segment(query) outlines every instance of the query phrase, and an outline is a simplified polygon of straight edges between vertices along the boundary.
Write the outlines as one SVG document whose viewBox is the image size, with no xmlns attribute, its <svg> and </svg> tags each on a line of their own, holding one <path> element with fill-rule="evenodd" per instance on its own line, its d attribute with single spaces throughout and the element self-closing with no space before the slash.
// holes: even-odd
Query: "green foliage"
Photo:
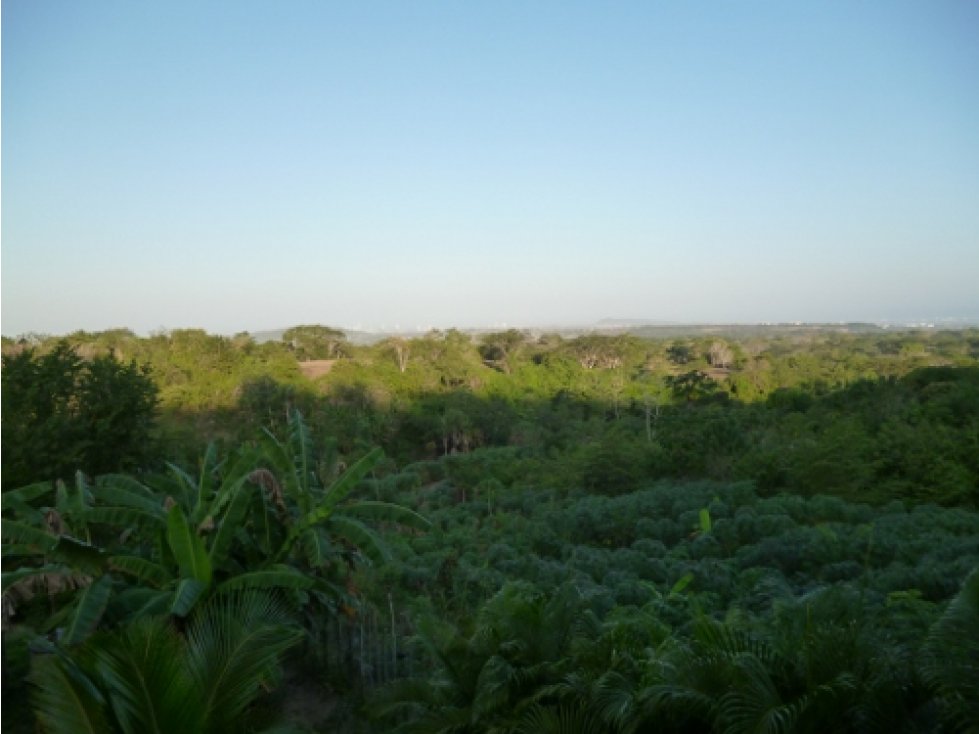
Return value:
<svg viewBox="0 0 979 734">
<path fill-rule="evenodd" d="M 333 359 L 344 355 L 347 348 L 346 337 L 342 330 L 320 325 L 306 325 L 289 328 L 283 333 L 282 339 L 300 360 L 314 360 Z"/>
<path fill-rule="evenodd" d="M 32 674 L 37 715 L 45 731 L 135 734 L 189 731 L 220 734 L 241 730 L 250 704 L 275 677 L 283 653 L 298 642 L 302 633 L 289 620 L 281 605 L 268 596 L 248 594 L 215 599 L 195 615 L 182 635 L 163 618 L 140 618 L 122 629 L 92 637 L 81 648 L 68 652 L 56 648 L 36 660 Z"/>
<path fill-rule="evenodd" d="M 52 351 L 41 355 L 30 349 L 2 357 L 2 453 L 4 490 L 39 480 L 72 477 L 78 468 L 91 473 L 102 473 L 135 466 L 152 458 L 151 434 L 157 401 L 157 392 L 146 367 L 120 363 L 110 355 L 83 361 L 66 342 L 60 342 Z"/>
<path fill-rule="evenodd" d="M 925 677 L 938 693 L 944 719 L 950 731 L 975 732 L 979 723 L 979 566 L 966 579 L 957 596 L 951 601 L 942 617 L 936 622 L 927 639 L 923 669 Z"/>
<path fill-rule="evenodd" d="M 154 730 L 147 702 L 123 683 L 161 687 L 144 669 L 151 664 L 179 679 L 161 659 L 146 661 L 129 648 L 142 643 L 179 662 L 203 616 L 244 593 L 278 593 L 302 624 L 308 686 L 326 677 L 344 689 L 343 711 L 380 681 L 377 730 L 452 731 L 966 731 L 975 717 L 970 655 L 972 570 L 979 564 L 979 383 L 974 333 L 853 334 L 828 331 L 661 333 L 656 340 L 611 334 L 539 338 L 513 331 L 472 337 L 454 330 L 366 346 L 322 344 L 337 335 L 297 329 L 288 344 L 186 330 L 140 339 L 127 332 L 70 335 L 69 344 L 87 359 L 114 352 L 152 367 L 164 407 L 161 436 L 175 459 L 161 475 L 152 469 L 90 477 L 70 470 L 75 480 L 5 489 L 3 500 L 4 609 L 17 639 L 60 638 L 61 644 L 37 660 L 47 727 Z M 314 382 L 301 376 L 296 360 L 343 356 Z M 277 678 L 240 659 L 243 677 L 273 687 Z M 241 690 L 216 706 L 248 711 L 249 690 Z M 5 654 L 22 670 L 28 657 L 23 643 L 6 650 Z M 38 340 L 35 360 L 58 351 L 57 343 Z"/>
</svg>

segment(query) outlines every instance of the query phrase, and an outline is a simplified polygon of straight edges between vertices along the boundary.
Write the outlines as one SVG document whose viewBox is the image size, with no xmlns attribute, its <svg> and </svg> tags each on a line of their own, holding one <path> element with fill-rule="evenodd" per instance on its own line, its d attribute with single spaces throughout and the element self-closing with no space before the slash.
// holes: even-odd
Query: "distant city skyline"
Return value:
<svg viewBox="0 0 979 734">
<path fill-rule="evenodd" d="M 703 3 L 468 3 L 190 2 L 136 3 L 6 0 L 2 6 L 2 189 L 0 329 L 7 336 L 127 327 L 144 334 L 160 328 L 201 328 L 227 334 L 317 322 L 349 328 L 585 325 L 611 318 L 690 323 L 979 321 L 979 4 L 956 2 Z"/>
</svg>

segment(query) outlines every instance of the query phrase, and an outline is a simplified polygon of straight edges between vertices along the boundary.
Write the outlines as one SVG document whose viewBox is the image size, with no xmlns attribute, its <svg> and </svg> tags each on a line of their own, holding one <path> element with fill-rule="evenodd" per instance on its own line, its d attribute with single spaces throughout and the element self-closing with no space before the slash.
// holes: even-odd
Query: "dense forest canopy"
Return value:
<svg viewBox="0 0 979 734">
<path fill-rule="evenodd" d="M 3 340 L 4 687 L 15 692 L 29 671 L 30 707 L 43 731 L 147 731 L 150 719 L 194 731 L 262 730 L 287 720 L 300 731 L 869 731 L 965 731 L 979 719 L 975 641 L 979 635 L 979 507 L 979 331 L 785 327 L 696 329 L 656 334 L 642 328 L 581 334 L 439 331 L 354 344 L 337 328 L 306 324 L 267 340 L 182 329 L 141 338 L 127 330 Z M 30 720 L 24 708 L 4 706 L 4 730 Z M 237 644 L 246 628 L 234 619 L 248 619 L 260 642 Z M 164 658 L 179 688 L 152 673 Z M 235 680 L 221 679 L 213 665 L 237 667 Z M 296 703 L 303 696 L 326 702 L 314 710 Z M 151 693 L 134 700 L 136 679 Z"/>
</svg>

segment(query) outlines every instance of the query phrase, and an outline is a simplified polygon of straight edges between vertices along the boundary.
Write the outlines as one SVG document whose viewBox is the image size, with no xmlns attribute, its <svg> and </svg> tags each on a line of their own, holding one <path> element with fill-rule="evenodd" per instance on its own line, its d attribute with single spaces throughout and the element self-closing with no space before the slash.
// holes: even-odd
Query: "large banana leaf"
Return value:
<svg viewBox="0 0 979 734">
<path fill-rule="evenodd" d="M 390 550 L 377 533 L 367 526 L 354 518 L 337 515 L 330 520 L 330 529 L 334 535 L 339 536 L 347 540 L 372 562 L 378 564 L 389 561 L 391 557 Z"/>
<path fill-rule="evenodd" d="M 173 602 L 173 589 L 158 589 L 147 587 L 132 586 L 124 589 L 115 594 L 112 599 L 110 609 L 116 618 L 135 620 L 151 617 L 167 615 Z"/>
<path fill-rule="evenodd" d="M 312 439 L 300 411 L 294 409 L 291 413 L 289 421 L 289 435 L 290 445 L 294 455 L 294 461 L 296 465 L 296 473 L 299 480 L 299 490 L 308 498 L 311 486 L 310 481 L 312 477 Z M 304 508 L 307 512 L 309 508 Z"/>
<path fill-rule="evenodd" d="M 8 572 L 2 573 L 2 592 L 5 593 L 14 585 L 26 579 L 35 577 L 40 579 L 52 575 L 61 575 L 72 574 L 71 570 L 68 566 L 61 564 L 46 564 L 36 568 L 31 567 L 23 568 Z"/>
<path fill-rule="evenodd" d="M 212 491 L 211 486 L 213 477 L 219 470 L 222 462 L 217 459 L 217 446 L 212 442 L 207 447 L 201 460 L 199 473 L 196 479 L 178 465 L 169 462 L 165 463 L 170 471 L 171 481 L 163 491 L 167 494 L 176 495 L 174 499 L 187 511 L 195 524 L 204 518 L 204 509 L 212 500 Z"/>
<path fill-rule="evenodd" d="M 178 582 L 172 598 L 169 610 L 170 613 L 180 617 L 186 617 L 201 598 L 207 589 L 207 585 L 195 579 L 189 578 L 184 578 Z"/>
<path fill-rule="evenodd" d="M 0 545 L 0 555 L 4 559 L 8 559 L 14 557 L 19 557 L 24 558 L 37 556 L 38 552 L 35 546 L 24 544 L 12 544 L 4 543 Z"/>
<path fill-rule="evenodd" d="M 166 515 L 162 507 L 150 510 L 128 506 L 100 506 L 89 509 L 86 516 L 89 523 L 100 523 L 119 528 L 133 527 L 157 524 L 162 526 L 166 520 Z"/>
<path fill-rule="evenodd" d="M 198 485 L 196 480 L 182 468 L 170 462 L 165 463 L 170 472 L 170 481 L 161 484 L 160 489 L 164 494 L 177 495 L 173 498 L 184 507 L 193 508 L 196 503 L 198 494 Z M 158 483 L 154 482 L 154 487 Z"/>
<path fill-rule="evenodd" d="M 105 506 L 119 506 L 137 509 L 158 517 L 161 521 L 165 519 L 166 514 L 161 497 L 134 480 L 120 475 L 114 475 L 100 486 L 98 490 L 99 503 Z"/>
<path fill-rule="evenodd" d="M 212 568 L 210 559 L 203 542 L 190 527 L 182 509 L 178 504 L 170 509 L 167 519 L 167 538 L 168 544 L 179 566 L 181 575 L 186 578 L 192 578 L 206 585 L 210 583 L 212 575 Z"/>
<path fill-rule="evenodd" d="M 59 537 L 51 555 L 82 572 L 94 575 L 100 574 L 104 570 L 106 562 L 106 555 L 102 548 L 72 537 L 63 535 Z"/>
<path fill-rule="evenodd" d="M 38 554 L 49 552 L 57 545 L 58 537 L 44 531 L 16 521 L 3 518 L 0 522 L 0 531 L 5 542 L 31 546 L 37 548 Z"/>
<path fill-rule="evenodd" d="M 224 563 L 236 533 L 239 531 L 251 500 L 250 494 L 254 492 L 255 487 L 249 486 L 248 475 L 243 475 L 236 480 L 225 495 L 229 500 L 224 514 L 220 517 L 218 527 L 211 544 L 209 559 L 212 568 L 219 568 Z"/>
<path fill-rule="evenodd" d="M 44 481 L 2 492 L 2 502 L 4 512 L 8 509 L 7 502 L 18 502 L 29 503 L 51 493 L 53 488 L 52 482 Z"/>
<path fill-rule="evenodd" d="M 8 513 L 12 516 L 17 517 L 19 521 L 35 525 L 41 525 L 44 521 L 44 513 L 40 510 L 34 507 L 17 497 L 9 497 L 4 493 L 3 500 L 3 512 Z"/>
<path fill-rule="evenodd" d="M 302 540 L 303 548 L 305 551 L 307 561 L 310 567 L 315 569 L 327 565 L 335 556 L 335 548 L 330 542 L 327 533 L 320 527 L 315 527 L 308 530 L 304 535 Z"/>
<path fill-rule="evenodd" d="M 277 555 L 277 560 L 284 559 L 298 539 L 304 535 L 308 529 L 329 519 L 334 513 L 337 504 L 345 498 L 378 462 L 383 457 L 383 450 L 376 448 L 363 457 L 345 472 L 326 492 L 320 506 L 306 514 L 303 518 L 290 532 Z"/>
<path fill-rule="evenodd" d="M 138 556 L 126 556 L 116 555 L 108 558 L 109 568 L 132 576 L 138 580 L 147 582 L 156 587 L 161 587 L 171 580 L 171 576 L 163 566 Z"/>
<path fill-rule="evenodd" d="M 79 595 L 73 612 L 70 616 L 62 638 L 63 643 L 68 646 L 78 644 L 93 633 L 105 610 L 112 592 L 112 580 L 110 576 L 104 575 L 84 589 Z"/>
<path fill-rule="evenodd" d="M 210 500 L 210 486 L 212 477 L 217 474 L 223 462 L 217 459 L 217 445 L 212 441 L 208 445 L 202 460 L 195 494 L 192 505 L 191 517 L 195 523 L 200 522 L 203 518 L 203 509 Z"/>
<path fill-rule="evenodd" d="M 259 453 L 257 449 L 245 448 L 239 452 L 237 459 L 223 479 L 221 484 L 215 491 L 213 498 L 208 502 L 202 505 L 190 519 L 195 523 L 200 523 L 207 517 L 217 520 L 222 514 L 225 507 L 237 496 L 242 485 L 247 482 L 250 474 L 259 463 Z"/>
<path fill-rule="evenodd" d="M 327 489 L 325 493 L 323 506 L 333 508 L 350 494 L 357 485 L 377 464 L 383 457 L 383 450 L 379 448 L 374 448 L 352 466 Z"/>
<path fill-rule="evenodd" d="M 56 504 L 59 511 L 62 515 L 69 516 L 78 521 L 84 522 L 86 513 L 93 501 L 93 493 L 86 477 L 81 471 L 76 471 L 75 476 L 75 482 L 71 490 L 60 479 L 56 484 Z"/>
<path fill-rule="evenodd" d="M 304 455 L 298 457 L 294 456 L 290 447 L 277 439 L 271 432 L 266 429 L 262 444 L 266 458 L 272 465 L 276 474 L 282 482 L 285 494 L 292 499 L 303 516 L 311 510 L 312 497 L 309 488 L 309 476 L 301 474 L 308 464 L 308 458 Z"/>
</svg>

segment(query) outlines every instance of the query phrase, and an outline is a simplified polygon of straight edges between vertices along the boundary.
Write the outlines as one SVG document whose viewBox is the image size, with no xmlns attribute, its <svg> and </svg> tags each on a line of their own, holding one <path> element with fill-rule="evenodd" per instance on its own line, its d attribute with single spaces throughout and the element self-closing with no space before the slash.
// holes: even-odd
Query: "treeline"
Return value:
<svg viewBox="0 0 979 734">
<path fill-rule="evenodd" d="M 925 331 L 866 335 L 827 331 L 740 341 L 707 337 L 653 341 L 627 335 L 533 336 L 515 330 L 472 337 L 452 329 L 413 339 L 389 339 L 371 346 L 353 346 L 335 329 L 305 325 L 285 331 L 282 340 L 257 344 L 247 333 L 228 338 L 186 329 L 142 339 L 125 330 L 4 344 L 4 384 L 35 380 L 29 371 L 71 351 L 78 370 L 112 357 L 135 370 L 147 370 L 160 410 L 154 429 L 155 449 L 136 453 L 92 431 L 89 444 L 118 454 L 119 466 L 107 466 L 104 459 L 82 461 L 77 450 L 60 449 L 61 461 L 42 460 L 37 445 L 58 428 L 38 417 L 43 430 L 31 436 L 15 427 L 22 416 L 54 416 L 52 406 L 24 404 L 31 390 L 12 389 L 20 404 L 5 399 L 4 488 L 42 477 L 70 476 L 75 467 L 95 472 L 147 463 L 149 453 L 191 462 L 212 439 L 232 446 L 254 435 L 261 426 L 283 428 L 289 407 L 300 408 L 315 432 L 345 456 L 380 445 L 396 465 L 485 447 L 520 446 L 534 454 L 536 468 L 528 479 L 546 485 L 608 493 L 628 491 L 644 480 L 673 477 L 755 481 L 761 492 L 827 493 L 860 501 L 915 500 L 975 506 L 979 469 L 979 331 Z M 146 395 L 122 411 L 133 418 L 124 434 L 135 435 L 136 416 L 145 416 Z M 36 459 L 32 467 L 14 463 L 15 452 Z M 139 443 L 145 450 L 152 444 L 140 434 Z M 120 382 L 121 395 L 134 392 Z"/>
</svg>

